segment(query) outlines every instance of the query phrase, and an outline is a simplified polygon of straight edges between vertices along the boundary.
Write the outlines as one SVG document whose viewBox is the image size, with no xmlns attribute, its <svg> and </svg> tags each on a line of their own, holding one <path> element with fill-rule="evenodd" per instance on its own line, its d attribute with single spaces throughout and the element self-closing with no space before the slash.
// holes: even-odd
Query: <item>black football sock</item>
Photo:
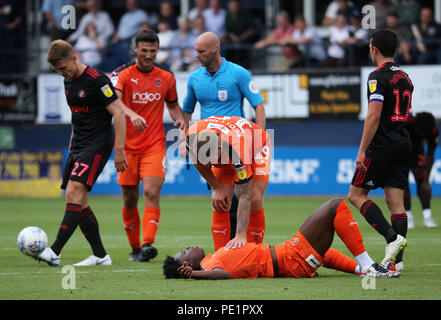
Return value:
<svg viewBox="0 0 441 320">
<path fill-rule="evenodd" d="M 81 205 L 77 204 L 67 203 L 64 217 L 61 224 L 55 241 L 51 247 L 55 254 L 59 255 L 62 249 L 69 239 L 79 224 L 80 220 L 81 212 Z"/>
<path fill-rule="evenodd" d="M 230 239 L 232 239 L 235 237 L 237 222 L 237 215 L 238 201 L 237 197 L 235 193 L 234 192 L 231 200 L 231 204 L 229 212 L 230 220 L 231 231 L 230 234 Z"/>
<path fill-rule="evenodd" d="M 395 230 L 391 226 L 385 218 L 380 208 L 371 200 L 366 200 L 368 201 L 364 202 L 360 208 L 360 211 L 370 225 L 385 238 L 386 242 L 389 243 L 395 240 L 397 234 Z"/>
<path fill-rule="evenodd" d="M 91 247 L 94 255 L 100 258 L 106 257 L 106 252 L 103 246 L 99 231 L 99 227 L 98 222 L 93 212 L 90 207 L 86 207 L 88 208 L 83 209 L 81 215 L 80 223 L 79 224 L 80 228 Z"/>
<path fill-rule="evenodd" d="M 395 231 L 396 233 L 401 235 L 405 238 L 407 234 L 408 224 L 407 216 L 404 212 L 403 214 L 393 214 L 391 217 L 391 221 L 392 227 Z M 396 264 L 397 263 L 402 261 L 403 251 L 401 251 L 397 256 L 395 260 Z"/>
</svg>

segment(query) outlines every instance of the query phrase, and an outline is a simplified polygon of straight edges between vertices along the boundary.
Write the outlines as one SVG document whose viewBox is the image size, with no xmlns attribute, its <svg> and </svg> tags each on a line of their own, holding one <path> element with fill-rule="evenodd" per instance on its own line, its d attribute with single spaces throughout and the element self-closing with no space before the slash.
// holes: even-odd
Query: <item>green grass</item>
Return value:
<svg viewBox="0 0 441 320">
<path fill-rule="evenodd" d="M 75 290 L 62 289 L 62 280 L 67 274 L 62 273 L 62 267 L 82 260 L 91 254 L 89 245 L 78 229 L 62 251 L 61 267 L 49 267 L 21 254 L 16 248 L 16 238 L 20 230 L 27 226 L 36 225 L 46 230 L 51 245 L 55 237 L 64 212 L 64 199 L 0 199 L 0 300 L 21 299 L 101 299 L 133 300 L 137 299 L 174 300 L 246 300 L 373 299 L 377 300 L 394 299 L 441 299 L 441 229 L 428 230 L 422 227 L 421 209 L 417 199 L 413 199 L 414 215 L 417 227 L 407 233 L 409 245 L 405 253 L 405 270 L 399 279 L 377 279 L 375 290 L 362 289 L 362 280 L 356 276 L 323 268 L 319 269 L 320 277 L 311 279 L 266 279 L 217 281 L 165 280 L 162 274 L 162 263 L 166 255 L 172 255 L 189 244 L 204 247 L 207 254 L 213 251 L 210 228 L 211 220 L 210 198 L 201 197 L 163 197 L 161 201 L 162 215 L 155 245 L 159 252 L 158 257 L 148 263 L 128 262 L 130 249 L 122 224 L 121 211 L 121 199 L 117 197 L 103 197 L 91 196 L 90 203 L 100 223 L 100 229 L 104 244 L 113 261 L 112 267 L 96 267 L 76 268 Z M 265 243 L 279 244 L 291 237 L 310 213 L 329 198 L 319 197 L 269 197 L 265 199 L 266 224 Z M 366 247 L 372 258 L 378 261 L 383 258 L 385 242 L 365 221 L 355 209 L 351 207 L 354 216 L 359 223 Z M 434 219 L 441 224 L 441 199 L 435 198 L 432 202 Z M 351 255 L 336 235 L 333 247 Z M 388 213 L 383 198 L 374 198 L 384 212 Z"/>
</svg>

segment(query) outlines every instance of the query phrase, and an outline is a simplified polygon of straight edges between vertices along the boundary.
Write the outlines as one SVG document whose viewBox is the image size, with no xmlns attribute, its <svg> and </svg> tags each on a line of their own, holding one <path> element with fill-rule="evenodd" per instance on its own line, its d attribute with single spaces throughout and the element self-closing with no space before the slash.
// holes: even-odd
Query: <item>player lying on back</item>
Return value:
<svg viewBox="0 0 441 320">
<path fill-rule="evenodd" d="M 352 216 L 350 209 L 345 200 L 335 198 L 330 200 L 313 212 L 306 220 L 295 235 L 289 240 L 278 246 L 273 246 L 266 244 L 249 243 L 238 249 L 227 249 L 223 246 L 214 253 L 206 256 L 203 249 L 198 247 L 189 247 L 185 250 L 177 253 L 173 257 L 167 256 L 164 262 L 163 269 L 166 278 L 187 278 L 216 280 L 221 279 L 250 278 L 272 278 L 283 277 L 306 278 L 317 276 L 316 270 L 321 266 L 349 273 L 354 273 L 364 277 L 391 278 L 400 276 L 399 272 L 388 269 L 389 263 L 381 265 L 373 261 L 365 249 L 360 231 L 357 223 Z M 336 250 L 330 248 L 335 232 L 354 256 L 355 261 Z"/>
</svg>

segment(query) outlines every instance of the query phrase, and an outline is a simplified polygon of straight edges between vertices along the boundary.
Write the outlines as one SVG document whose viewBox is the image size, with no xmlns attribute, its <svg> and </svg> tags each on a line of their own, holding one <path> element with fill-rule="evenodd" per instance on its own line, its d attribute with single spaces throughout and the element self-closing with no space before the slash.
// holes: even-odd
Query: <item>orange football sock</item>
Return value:
<svg viewBox="0 0 441 320">
<path fill-rule="evenodd" d="M 334 249 L 330 248 L 325 254 L 324 259 L 324 267 L 341 271 L 354 274 L 358 265 L 358 263 L 352 259 L 340 252 Z"/>
<path fill-rule="evenodd" d="M 247 231 L 247 242 L 251 242 L 262 243 L 264 235 L 265 229 L 265 222 L 264 209 L 260 209 L 262 210 L 255 211 L 251 211 L 250 214 L 249 223 Z"/>
<path fill-rule="evenodd" d="M 159 226 L 160 215 L 161 211 L 160 208 L 148 207 L 147 205 L 144 210 L 142 225 L 143 223 L 143 244 L 148 243 L 151 245 L 154 243 L 157 230 Z"/>
<path fill-rule="evenodd" d="M 211 228 L 214 245 L 214 249 L 215 251 L 224 246 L 229 242 L 230 238 L 230 223 L 229 212 L 220 212 L 214 210 L 213 213 L 212 224 Z"/>
<path fill-rule="evenodd" d="M 122 212 L 124 228 L 126 232 L 130 246 L 134 249 L 140 249 L 140 221 L 138 209 L 136 208 L 128 210 L 129 209 L 122 208 Z"/>
<path fill-rule="evenodd" d="M 340 205 L 337 207 L 336 214 L 334 220 L 334 227 L 338 236 L 344 243 L 353 255 L 354 257 L 366 251 L 363 243 L 363 239 L 359 229 L 358 224 L 352 215 L 349 207 L 346 201 L 342 201 Z"/>
</svg>

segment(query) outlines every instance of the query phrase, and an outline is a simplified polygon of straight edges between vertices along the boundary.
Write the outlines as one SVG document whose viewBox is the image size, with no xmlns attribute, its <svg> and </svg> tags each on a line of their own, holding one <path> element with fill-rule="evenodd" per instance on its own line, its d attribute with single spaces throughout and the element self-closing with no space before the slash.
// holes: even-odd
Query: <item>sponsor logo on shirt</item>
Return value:
<svg viewBox="0 0 441 320">
<path fill-rule="evenodd" d="M 132 103 L 139 103 L 144 104 L 149 102 L 158 101 L 161 99 L 161 94 L 159 93 L 150 93 L 146 91 L 146 92 L 141 93 L 135 92 L 133 92 L 132 99 Z"/>
</svg>

